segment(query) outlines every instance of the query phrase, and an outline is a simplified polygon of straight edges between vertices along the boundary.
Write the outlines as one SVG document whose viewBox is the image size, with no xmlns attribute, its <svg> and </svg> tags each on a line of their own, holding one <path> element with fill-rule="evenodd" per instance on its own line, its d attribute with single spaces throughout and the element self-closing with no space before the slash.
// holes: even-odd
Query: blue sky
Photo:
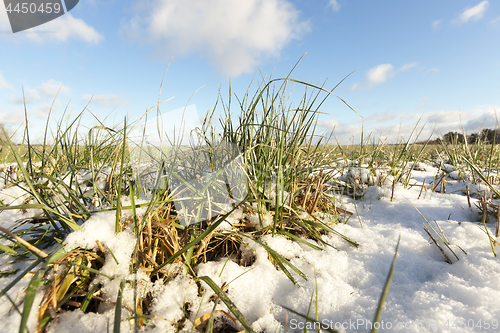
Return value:
<svg viewBox="0 0 500 333">
<path fill-rule="evenodd" d="M 461 124 L 469 134 L 481 126 L 492 128 L 496 125 L 496 113 L 500 108 L 500 3 L 495 1 L 443 0 L 439 1 L 269 0 L 136 0 L 130 1 L 82 0 L 71 12 L 40 26 L 13 35 L 4 6 L 0 8 L 0 121 L 13 131 L 24 122 L 23 87 L 26 99 L 30 130 L 39 138 L 58 88 L 62 86 L 51 115 L 54 120 L 60 120 L 66 107 L 76 115 L 83 109 L 93 94 L 93 100 L 87 108 L 109 126 L 119 123 L 126 114 L 134 121 L 156 103 L 163 74 L 170 64 L 162 89 L 162 100 L 171 99 L 160 106 L 162 112 L 168 112 L 192 103 L 201 117 L 215 104 L 219 87 L 226 98 L 230 79 L 233 93 L 242 97 L 258 69 L 265 75 L 286 76 L 300 58 L 305 55 L 291 76 L 296 79 L 319 84 L 328 79 L 325 88 L 332 88 L 347 75 L 355 70 L 335 91 L 363 117 L 357 115 L 336 98 L 330 98 L 323 106 L 318 128 L 323 132 L 334 128 L 341 143 L 359 141 L 361 131 L 392 142 L 402 135 L 407 137 L 419 119 L 427 124 L 422 132 L 422 139 L 452 130 L 460 130 Z M 89 124 L 96 123 L 89 112 L 84 117 Z M 304 91 L 298 87 L 295 92 L 298 99 Z"/>
</svg>

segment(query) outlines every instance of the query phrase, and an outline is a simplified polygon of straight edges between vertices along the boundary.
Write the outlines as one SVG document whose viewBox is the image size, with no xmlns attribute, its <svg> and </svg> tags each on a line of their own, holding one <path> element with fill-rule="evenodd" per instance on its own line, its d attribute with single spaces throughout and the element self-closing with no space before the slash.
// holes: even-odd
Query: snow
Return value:
<svg viewBox="0 0 500 333">
<path fill-rule="evenodd" d="M 26 184 L 22 183 L 18 185 L 20 186 L 12 186 L 5 188 L 3 188 L 0 192 L 0 201 L 5 205 L 21 205 L 27 199 L 29 195 L 29 194 L 22 188 L 27 186 Z"/>
<path fill-rule="evenodd" d="M 397 183 L 392 198 L 392 186 L 369 186 L 361 199 L 336 195 L 340 207 L 356 213 L 344 223 L 333 225 L 334 229 L 360 244 L 358 249 L 334 234 L 323 235 L 323 240 L 330 245 L 319 251 L 300 243 L 288 240 L 279 235 L 260 238 L 308 276 L 307 281 L 289 269 L 298 284 L 293 284 L 282 271 L 275 268 L 263 246 L 245 237 L 241 246 L 247 256 L 253 256 L 255 261 L 247 268 L 227 258 L 198 265 L 194 269 L 198 276 L 208 276 L 219 286 L 227 286 L 226 293 L 250 322 L 256 332 L 273 332 L 280 329 L 292 332 L 304 330 L 304 321 L 286 310 L 282 306 L 307 315 L 312 300 L 310 316 L 314 317 L 317 309 L 319 319 L 324 326 L 347 332 L 369 332 L 400 236 L 401 240 L 393 281 L 383 311 L 380 332 L 499 332 L 500 304 L 500 262 L 494 256 L 477 208 L 474 198 L 470 209 L 464 192 L 466 186 L 482 195 L 485 185 L 472 183 L 461 176 L 450 166 L 444 165 L 449 175 L 446 179 L 446 193 L 432 192 L 429 185 L 439 168 L 420 163 L 412 172 L 411 184 L 421 185 L 425 178 L 427 190 L 422 191 L 420 186 L 404 187 Z M 185 267 L 174 264 L 168 269 L 177 272 L 167 284 L 149 282 L 145 273 L 138 276 L 141 294 L 151 293 L 153 298 L 151 326 L 141 328 L 140 332 L 191 332 L 196 319 L 213 310 L 212 289 L 201 281 L 202 291 L 187 274 Z M 112 278 L 99 277 L 106 300 L 115 301 L 120 280 L 132 281 L 135 277 L 130 272 L 130 263 L 136 240 L 129 227 L 116 235 L 114 230 L 115 212 L 94 213 L 83 225 L 82 229 L 69 235 L 63 243 L 67 250 L 78 247 L 95 248 L 97 239 L 114 254 L 116 261 L 107 253 L 101 272 Z M 113 327 L 114 309 L 112 304 L 96 313 L 83 314 L 80 310 L 63 313 L 49 325 L 47 332 L 104 332 Z M 4 333 L 17 331 L 20 318 L 5 296 L 0 299 L 0 309 Z M 434 229 L 441 228 L 457 257 L 441 243 L 443 250 L 453 263 L 446 263 L 444 256 L 430 240 L 423 228 L 427 224 L 424 217 Z M 259 217 L 237 209 L 219 229 L 228 229 L 241 218 L 247 217 L 252 225 L 261 227 Z M 1 200 L 13 200 L 22 201 L 23 191 L 12 187 L 0 191 Z M 377 182 L 362 168 L 346 171 L 352 176 L 372 185 Z M 13 221 L 15 213 L 21 219 L 20 212 L 4 211 L 0 213 L 0 224 L 7 228 Z M 133 320 L 127 320 L 130 314 L 125 308 L 122 312 L 121 332 L 133 332 Z M 24 279 L 8 293 L 12 298 L 21 297 L 29 279 Z M 124 305 L 133 308 L 133 290 L 129 287 L 124 290 Z M 189 304 L 189 318 L 179 329 L 175 325 L 185 314 L 184 307 Z M 263 226 L 272 224 L 272 214 L 263 213 Z M 0 288 L 5 287 L 14 277 L 8 276 L 0 280 Z M 0 254 L 0 265 L 12 259 L 8 254 Z M 36 319 L 32 313 L 28 328 L 35 331 Z M 231 313 L 221 301 L 216 309 Z M 494 237 L 494 223 L 488 223 L 490 234 Z M 243 330 L 238 323 L 236 329 Z"/>
</svg>

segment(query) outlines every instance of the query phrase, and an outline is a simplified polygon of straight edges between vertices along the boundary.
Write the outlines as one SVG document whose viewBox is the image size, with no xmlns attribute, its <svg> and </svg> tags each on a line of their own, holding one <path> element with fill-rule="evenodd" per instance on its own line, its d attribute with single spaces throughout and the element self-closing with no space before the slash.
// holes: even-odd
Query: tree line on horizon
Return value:
<svg viewBox="0 0 500 333">
<path fill-rule="evenodd" d="M 500 129 L 494 129 L 496 130 L 488 129 L 483 129 L 477 133 L 473 133 L 465 136 L 461 133 L 451 131 L 443 135 L 442 138 L 438 138 L 428 143 L 437 143 L 435 144 L 444 143 L 463 143 L 467 142 L 468 144 L 485 143 L 491 144 L 492 143 L 500 143 Z"/>
</svg>

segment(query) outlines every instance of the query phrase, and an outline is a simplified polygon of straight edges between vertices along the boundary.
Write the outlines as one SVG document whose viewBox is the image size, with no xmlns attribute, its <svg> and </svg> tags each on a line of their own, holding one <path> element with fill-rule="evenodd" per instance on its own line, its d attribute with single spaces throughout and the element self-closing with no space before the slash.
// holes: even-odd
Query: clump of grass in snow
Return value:
<svg viewBox="0 0 500 333">
<path fill-rule="evenodd" d="M 208 277 L 198 277 L 195 272 L 196 265 L 226 257 L 244 266 L 252 266 L 253 258 L 248 256 L 248 240 L 253 240 L 268 252 L 269 260 L 293 282 L 308 277 L 263 240 L 263 236 L 271 235 L 287 238 L 318 250 L 327 245 L 321 235 L 333 232 L 353 245 L 358 244 L 334 230 L 341 210 L 330 190 L 352 188 L 355 199 L 361 198 L 366 184 L 362 184 L 359 169 L 365 169 L 380 185 L 384 177 L 409 187 L 411 173 L 423 161 L 439 166 L 440 171 L 450 172 L 446 163 L 486 185 L 496 197 L 500 196 L 494 185 L 494 170 L 499 168 L 498 146 L 493 143 L 450 143 L 442 142 L 442 146 L 428 146 L 429 139 L 423 144 L 415 144 L 421 132 L 416 125 L 410 138 L 393 145 L 362 139 L 360 145 L 347 147 L 339 144 L 334 148 L 315 136 L 316 121 L 323 99 L 333 94 L 327 90 L 288 78 L 274 80 L 263 80 L 254 95 L 247 93 L 235 103 L 231 91 L 226 102 L 220 95 L 214 108 L 206 116 L 198 137 L 208 144 L 227 142 L 235 145 L 241 150 L 248 182 L 248 195 L 240 205 L 199 224 L 185 226 L 180 224 L 173 197 L 176 189 L 158 188 L 147 194 L 148 203 L 136 204 L 136 196 L 143 196 L 147 190 L 134 178 L 128 149 L 130 126 L 126 118 L 121 128 L 108 128 L 102 121 L 81 137 L 79 124 L 82 114 L 71 121 L 61 121 L 49 141 L 47 128 L 43 144 L 35 146 L 30 143 L 28 129 L 21 148 L 5 139 L 4 148 L 18 166 L 5 173 L 6 186 L 23 188 L 27 194 L 23 203 L 16 205 L 2 204 L 0 210 L 15 209 L 20 210 L 39 209 L 41 213 L 19 221 L 4 234 L 13 244 L 0 246 L 0 250 L 20 260 L 38 259 L 23 271 L 3 272 L 1 276 L 17 274 L 16 279 L 0 292 L 2 296 L 24 277 L 37 267 L 30 283 L 23 304 L 12 300 L 13 307 L 22 317 L 20 331 L 25 330 L 28 316 L 33 306 L 37 288 L 42 285 L 48 286 L 40 305 L 39 322 L 41 332 L 61 311 L 79 308 L 83 312 L 95 311 L 102 305 L 115 306 L 116 312 L 114 330 L 119 331 L 122 307 L 129 315 L 128 319 L 137 328 L 150 325 L 151 294 L 138 291 L 138 282 L 119 279 L 119 291 L 113 300 L 103 297 L 102 285 L 91 283 L 98 277 L 110 280 L 118 277 L 104 275 L 99 270 L 105 257 L 111 256 L 118 266 L 119 261 L 109 247 L 98 244 L 95 249 L 78 248 L 67 253 L 59 245 L 68 234 L 77 229 L 96 212 L 111 210 L 116 215 L 115 234 L 132 229 L 137 239 L 129 271 L 146 274 L 151 281 L 167 282 L 185 270 L 194 281 L 203 282 L 216 293 L 212 313 L 200 313 L 193 325 L 198 329 L 214 330 L 214 314 L 223 315 L 251 331 L 247 320 L 226 294 L 224 285 L 218 286 Z M 444 245 L 456 256 L 438 223 L 439 233 L 427 221 L 425 227 L 431 237 L 438 236 Z M 294 85 L 307 87 L 303 97 L 295 106 L 287 98 Z M 498 207 L 480 193 L 485 213 L 498 216 Z M 122 302 L 126 287 L 135 288 L 134 306 L 130 307 Z M 187 316 L 175 324 L 179 329 L 188 318 L 187 312 L 197 312 L 196 304 L 183 304 Z M 445 152 L 445 160 L 439 162 L 430 156 L 430 151 L 439 147 Z M 221 129 L 217 129 L 213 120 L 217 108 L 222 108 Z M 344 185 L 335 178 L 338 173 L 347 174 L 351 171 L 352 176 Z M 440 173 L 430 183 L 431 189 L 446 181 Z M 483 219 L 483 224 L 494 254 L 494 241 Z M 219 299 L 226 305 L 230 313 L 216 310 Z M 146 212 L 140 215 L 136 211 L 145 206 Z M 122 214 L 127 209 L 132 209 L 132 216 Z M 129 198 L 130 206 L 124 203 L 123 198 Z"/>
<path fill-rule="evenodd" d="M 98 244 L 98 250 L 76 249 L 66 254 L 59 244 L 71 232 L 78 229 L 96 211 L 116 210 L 116 234 L 132 223 L 138 241 L 133 256 L 132 271 L 141 270 L 150 276 L 151 281 L 161 280 L 166 283 L 172 276 L 165 268 L 171 263 L 182 262 L 188 269 L 188 274 L 204 281 L 213 289 L 241 324 L 250 332 L 248 322 L 220 288 L 206 277 L 197 277 L 193 269 L 196 264 L 223 257 L 240 258 L 244 239 L 251 239 L 266 248 L 273 263 L 295 283 L 296 277 L 307 278 L 301 271 L 259 238 L 267 234 L 278 235 L 321 250 L 320 245 L 327 245 L 320 235 L 333 232 L 357 247 L 357 243 L 336 232 L 332 224 L 337 221 L 335 203 L 326 193 L 329 189 L 322 171 L 311 180 L 311 173 L 330 163 L 321 149 L 321 142 L 314 135 L 319 107 L 332 92 L 317 86 L 288 78 L 263 81 L 250 99 L 248 91 L 238 103 L 238 109 L 234 110 L 231 93 L 227 102 L 219 98 L 224 114 L 221 120 L 222 130 L 218 132 L 213 126 L 212 120 L 216 107 L 207 115 L 202 130 L 203 138 L 208 142 L 229 142 L 237 145 L 242 152 L 248 175 L 248 196 L 245 201 L 225 214 L 196 225 L 180 226 L 171 193 L 168 189 L 154 189 L 143 218 L 136 217 L 134 195 L 144 190 L 135 186 L 127 154 L 127 119 L 121 129 L 107 127 L 101 122 L 81 138 L 79 124 L 82 113 L 70 122 L 59 122 L 54 135 L 49 140 L 47 127 L 43 144 L 37 147 L 30 145 L 28 127 L 26 131 L 27 155 L 22 157 L 14 144 L 7 139 L 4 144 L 8 146 L 17 163 L 18 176 L 8 185 L 22 187 L 29 195 L 24 204 L 13 206 L 4 206 L 0 209 L 41 209 L 42 213 L 21 221 L 11 230 L 20 237 L 37 235 L 28 241 L 32 245 L 48 252 L 49 258 L 36 260 L 37 265 L 41 265 L 32 279 L 24 304 L 20 332 L 25 330 L 27 317 L 31 310 L 37 285 L 50 285 L 42 301 L 39 322 L 40 332 L 63 309 L 80 308 L 83 312 L 94 311 L 103 301 L 98 285 L 91 285 L 107 251 L 118 264 L 112 252 Z M 136 327 L 147 324 L 151 299 L 149 295 L 136 295 L 134 309 L 129 309 Z M 21 260 L 38 255 L 18 241 L 2 249 Z M 307 88 L 298 105 L 293 106 L 287 100 L 288 88 L 296 83 Z M 241 217 L 229 231 L 221 232 L 216 228 L 238 208 Z M 129 207 L 134 211 L 132 219 L 125 219 L 121 212 Z M 131 206 L 122 206 L 121 196 L 131 198 Z M 121 290 L 116 303 L 116 313 L 121 311 Z M 115 331 L 119 330 L 120 316 L 115 317 Z M 252 215 L 258 217 L 259 224 L 250 221 Z M 24 276 L 36 266 L 32 266 L 19 276 Z M 240 114 L 238 122 L 234 121 L 235 112 Z M 35 225 L 26 229 L 28 223 Z M 271 216 L 271 224 L 266 216 Z"/>
</svg>

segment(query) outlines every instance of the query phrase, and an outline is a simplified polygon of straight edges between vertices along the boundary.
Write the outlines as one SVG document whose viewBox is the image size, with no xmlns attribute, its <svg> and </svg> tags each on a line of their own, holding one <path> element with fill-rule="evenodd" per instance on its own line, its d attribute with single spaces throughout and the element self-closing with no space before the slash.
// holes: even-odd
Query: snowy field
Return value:
<svg viewBox="0 0 500 333">
<path fill-rule="evenodd" d="M 259 238 L 307 275 L 307 280 L 290 270 L 297 283 L 295 284 L 269 260 L 269 255 L 261 244 L 244 238 L 243 252 L 254 259 L 251 265 L 243 266 L 225 257 L 212 262 L 198 264 L 195 268 L 196 276 L 209 276 L 227 295 L 251 324 L 255 332 L 290 332 L 315 331 L 318 327 L 345 332 L 371 332 L 375 314 L 391 265 L 400 236 L 400 245 L 392 282 L 383 310 L 381 321 L 375 325 L 379 332 L 500 332 L 500 264 L 492 249 L 496 223 L 496 218 L 490 216 L 486 234 L 478 204 L 478 194 L 470 197 L 471 208 L 464 190 L 468 184 L 471 193 L 490 194 L 487 186 L 471 179 L 460 180 L 460 174 L 450 167 L 446 182 L 446 193 L 441 193 L 439 186 L 433 193 L 431 183 L 438 171 L 436 167 L 421 163 L 418 171 L 412 170 L 410 185 L 405 189 L 401 184 L 367 187 L 362 198 L 335 194 L 338 206 L 353 215 L 345 214 L 332 228 L 360 244 L 357 248 L 333 233 L 323 235 L 323 240 L 332 246 L 322 246 L 309 239 L 323 250 L 317 250 L 279 235 L 267 235 Z M 153 296 L 148 325 L 141 327 L 140 332 L 191 332 L 200 322 L 199 318 L 214 311 L 214 291 L 202 281 L 203 291 L 187 273 L 184 265 L 172 264 L 166 268 L 176 276 L 165 284 L 151 281 L 142 271 L 131 275 L 130 267 L 136 239 L 131 228 L 115 234 L 115 212 L 94 212 L 80 230 L 72 233 L 63 242 L 67 251 L 77 248 L 97 249 L 96 239 L 115 256 L 107 254 L 100 274 L 93 283 L 102 283 L 102 297 L 106 300 L 97 313 L 84 313 L 79 310 L 63 311 L 48 325 L 47 332 L 91 333 L 112 331 L 120 280 L 138 281 L 136 292 Z M 13 304 L 22 312 L 22 300 L 30 278 L 25 277 L 0 298 L 1 332 L 18 332 L 21 318 Z M 134 332 L 134 323 L 128 310 L 134 307 L 134 290 L 127 284 L 123 293 L 121 321 L 121 332 Z M 40 212 L 34 208 L 22 212 L 15 210 L 0 211 L 0 226 L 8 230 L 19 221 Z M 19 187 L 1 185 L 0 199 L 5 206 L 19 205 L 25 201 L 25 192 Z M 1 271 L 23 271 L 32 261 L 13 262 L 10 254 L 0 254 Z M 218 302 L 215 315 L 222 322 L 227 322 L 237 331 L 244 330 L 241 324 L 231 322 L 232 314 L 223 302 Z M 38 322 L 37 311 L 46 287 L 40 286 L 27 325 L 29 332 L 35 332 Z M 223 232 L 240 220 L 255 221 L 255 216 L 245 216 L 244 210 L 238 209 L 219 228 Z M 281 306 L 319 320 L 307 323 Z M 0 279 L 0 290 L 4 289 L 17 275 L 11 274 Z M 363 180 L 368 174 L 362 170 L 351 169 L 350 174 L 356 173 Z M 425 231 L 425 225 L 440 246 L 440 250 Z M 175 324 L 186 315 L 187 319 L 180 328 Z M 13 243 L 4 237 L 0 242 L 6 246 Z M 341 180 L 349 179 L 345 173 L 336 176 Z M 139 208 L 137 214 L 144 214 L 144 208 Z M 450 243 L 447 247 L 438 237 Z M 269 214 L 264 222 L 271 223 Z M 425 178 L 425 190 L 421 186 Z M 186 303 L 190 309 L 186 314 Z"/>
</svg>

